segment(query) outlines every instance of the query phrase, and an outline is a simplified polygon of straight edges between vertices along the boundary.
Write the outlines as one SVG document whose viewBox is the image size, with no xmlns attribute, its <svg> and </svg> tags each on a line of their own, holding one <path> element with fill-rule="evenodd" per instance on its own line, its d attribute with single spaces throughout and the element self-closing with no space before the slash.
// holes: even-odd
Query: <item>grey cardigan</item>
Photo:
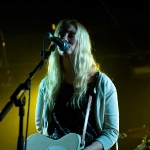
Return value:
<svg viewBox="0 0 150 150">
<path fill-rule="evenodd" d="M 95 111 L 97 130 L 99 136 L 96 140 L 100 141 L 102 144 L 104 148 L 104 150 L 107 150 L 113 146 L 117 140 L 119 135 L 119 113 L 118 100 L 117 91 L 115 86 L 111 80 L 107 75 L 103 73 L 99 73 L 98 76 L 95 87 L 94 88 L 94 92 L 96 95 Z M 35 117 L 35 122 L 37 131 L 42 134 L 47 136 L 48 134 L 47 130 L 48 128 L 49 123 L 51 119 L 51 112 L 49 109 L 44 93 L 44 87 L 45 77 L 41 82 L 39 86 L 39 90 L 37 98 L 36 108 Z"/>
</svg>

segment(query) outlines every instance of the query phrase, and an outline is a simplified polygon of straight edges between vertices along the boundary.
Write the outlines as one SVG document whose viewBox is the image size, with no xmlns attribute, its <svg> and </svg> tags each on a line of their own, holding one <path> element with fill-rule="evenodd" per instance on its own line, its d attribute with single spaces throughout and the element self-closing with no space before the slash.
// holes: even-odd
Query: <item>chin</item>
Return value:
<svg viewBox="0 0 150 150">
<path fill-rule="evenodd" d="M 66 51 L 65 50 L 65 54 L 70 55 L 72 55 L 74 51 L 75 50 L 69 49 Z"/>
</svg>

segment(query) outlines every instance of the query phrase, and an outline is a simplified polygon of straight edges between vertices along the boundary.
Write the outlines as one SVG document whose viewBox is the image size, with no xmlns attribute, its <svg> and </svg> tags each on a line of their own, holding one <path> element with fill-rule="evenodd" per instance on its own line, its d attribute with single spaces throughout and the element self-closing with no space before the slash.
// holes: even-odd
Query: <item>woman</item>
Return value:
<svg viewBox="0 0 150 150">
<path fill-rule="evenodd" d="M 91 109 L 86 130 L 85 141 L 85 150 L 106 150 L 112 147 L 118 138 L 119 132 L 119 116 L 118 103 L 117 92 L 115 86 L 108 76 L 100 71 L 99 65 L 94 59 L 91 49 L 92 49 L 91 44 L 90 37 L 85 27 L 80 23 L 76 20 L 61 20 L 58 24 L 55 30 L 54 36 L 58 37 L 68 42 L 68 48 L 66 51 L 62 51 L 58 46 L 51 54 L 48 61 L 48 72 L 46 77 L 40 82 L 36 108 L 36 117 L 35 115 L 36 128 L 38 132 L 51 138 L 56 140 L 60 138 L 69 133 L 76 133 L 82 136 L 83 131 L 83 127 L 85 119 L 89 95 L 91 85 L 95 82 L 94 86 L 91 93 L 92 97 Z"/>
</svg>

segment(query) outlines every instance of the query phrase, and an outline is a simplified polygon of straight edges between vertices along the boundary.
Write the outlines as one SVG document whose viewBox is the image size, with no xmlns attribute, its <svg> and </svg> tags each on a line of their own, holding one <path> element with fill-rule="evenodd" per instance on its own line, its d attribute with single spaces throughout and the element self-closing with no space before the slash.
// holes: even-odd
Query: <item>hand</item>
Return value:
<svg viewBox="0 0 150 150">
<path fill-rule="evenodd" d="M 84 148 L 83 150 L 103 150 L 103 145 L 98 141 L 93 142 L 91 145 L 90 145 Z"/>
<path fill-rule="evenodd" d="M 86 147 L 82 150 L 91 150 L 87 147 Z"/>
</svg>

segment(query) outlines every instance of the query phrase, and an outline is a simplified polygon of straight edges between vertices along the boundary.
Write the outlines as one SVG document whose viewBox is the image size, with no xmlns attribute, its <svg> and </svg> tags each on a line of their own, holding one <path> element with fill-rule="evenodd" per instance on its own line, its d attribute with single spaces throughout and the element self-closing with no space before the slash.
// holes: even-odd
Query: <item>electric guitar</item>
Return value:
<svg viewBox="0 0 150 150">
<path fill-rule="evenodd" d="M 25 150 L 83 150 L 85 145 L 85 142 L 84 144 L 86 130 L 88 119 L 92 97 L 93 96 L 89 95 L 89 99 L 87 109 L 84 125 L 82 138 L 82 140 L 80 135 L 75 133 L 70 133 L 57 140 L 54 140 L 46 136 L 42 135 L 38 133 L 33 134 L 29 136 L 26 140 L 24 144 L 25 148 Z"/>
<path fill-rule="evenodd" d="M 75 133 L 70 133 L 57 140 L 54 140 L 46 136 L 42 135 L 38 133 L 37 133 L 30 135 L 26 140 L 24 144 L 24 146 L 27 148 L 24 150 L 81 150 L 85 147 L 83 146 L 85 145 L 81 146 L 81 136 Z"/>
</svg>

